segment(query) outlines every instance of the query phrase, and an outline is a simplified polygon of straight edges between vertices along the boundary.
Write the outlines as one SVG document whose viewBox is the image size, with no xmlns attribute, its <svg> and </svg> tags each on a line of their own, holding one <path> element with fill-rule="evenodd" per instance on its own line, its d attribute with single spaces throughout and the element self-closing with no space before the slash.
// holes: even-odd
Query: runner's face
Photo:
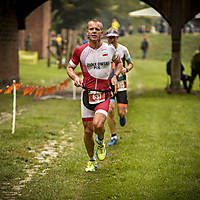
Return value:
<svg viewBox="0 0 200 200">
<path fill-rule="evenodd" d="M 103 34 L 101 27 L 101 23 L 97 22 L 94 22 L 92 21 L 88 23 L 88 27 L 87 31 L 88 39 L 94 42 L 100 41 L 101 40 L 102 32 Z"/>
<path fill-rule="evenodd" d="M 114 36 L 109 36 L 111 37 L 107 37 L 108 43 L 114 45 L 114 47 L 117 43 L 117 41 L 118 37 Z"/>
</svg>

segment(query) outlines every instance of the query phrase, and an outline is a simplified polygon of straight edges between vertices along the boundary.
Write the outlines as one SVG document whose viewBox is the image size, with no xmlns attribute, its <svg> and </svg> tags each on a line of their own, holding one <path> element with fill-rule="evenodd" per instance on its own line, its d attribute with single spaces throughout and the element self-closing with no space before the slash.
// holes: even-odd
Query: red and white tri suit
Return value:
<svg viewBox="0 0 200 200">
<path fill-rule="evenodd" d="M 110 85 L 109 78 L 111 70 L 111 63 L 115 61 L 115 60 L 119 58 L 119 55 L 113 45 L 110 45 L 106 43 L 102 42 L 99 48 L 97 49 L 92 48 L 88 43 L 81 45 L 76 48 L 70 61 L 70 65 L 74 68 L 80 63 L 80 65 L 83 75 L 83 84 L 85 88 L 93 90 L 108 90 L 110 89 Z M 83 100 L 83 95 L 84 89 L 82 90 L 81 99 L 81 108 L 82 120 L 84 121 L 88 121 L 93 120 L 93 117 L 95 113 L 102 113 L 107 116 L 109 106 L 110 96 L 110 92 L 108 99 L 103 102 L 96 105 L 92 110 L 87 108 L 84 103 Z"/>
</svg>

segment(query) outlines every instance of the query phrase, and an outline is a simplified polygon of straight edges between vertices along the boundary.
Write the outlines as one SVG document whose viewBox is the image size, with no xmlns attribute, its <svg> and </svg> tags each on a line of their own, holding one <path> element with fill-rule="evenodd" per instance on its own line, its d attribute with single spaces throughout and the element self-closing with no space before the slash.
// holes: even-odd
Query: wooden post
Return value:
<svg viewBox="0 0 200 200">
<path fill-rule="evenodd" d="M 15 132 L 15 128 L 16 116 L 16 82 L 17 81 L 13 80 L 13 111 L 12 126 L 12 134 L 16 133 Z"/>
<path fill-rule="evenodd" d="M 65 62 L 66 62 L 66 58 L 67 54 L 66 56 L 67 52 L 67 29 L 62 29 L 61 32 L 62 37 L 62 41 L 63 49 L 62 48 L 63 52 L 63 55 L 62 62 L 64 58 Z M 65 64 L 62 63 L 62 66 L 65 67 Z"/>
<path fill-rule="evenodd" d="M 62 43 L 62 41 L 60 47 L 59 45 L 60 51 L 59 63 L 58 68 L 61 69 L 62 67 L 62 56 L 63 52 L 62 49 L 63 49 L 62 45 L 63 47 Z"/>
<path fill-rule="evenodd" d="M 47 53 L 48 51 L 47 58 L 48 56 L 47 62 L 47 66 L 50 67 L 51 65 L 51 54 L 50 50 L 51 46 L 51 29 L 49 29 L 48 34 L 48 46 L 47 47 L 48 49 Z"/>
<path fill-rule="evenodd" d="M 77 43 L 77 31 L 76 30 L 72 30 L 72 43 L 71 47 L 70 58 L 72 55 L 74 50 L 75 50 Z"/>
<path fill-rule="evenodd" d="M 68 63 L 70 59 L 70 54 L 71 40 L 71 29 L 68 29 L 67 32 L 67 46 L 66 59 L 67 64 Z"/>
</svg>

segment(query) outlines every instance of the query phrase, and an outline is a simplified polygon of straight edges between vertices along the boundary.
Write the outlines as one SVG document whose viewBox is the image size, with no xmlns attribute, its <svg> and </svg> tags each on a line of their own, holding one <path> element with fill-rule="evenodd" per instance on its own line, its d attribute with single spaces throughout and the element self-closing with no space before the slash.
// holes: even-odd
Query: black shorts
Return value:
<svg viewBox="0 0 200 200">
<path fill-rule="evenodd" d="M 114 94 L 114 93 L 113 91 L 111 97 L 110 102 L 115 102 L 115 97 L 117 99 L 117 103 L 125 104 L 129 104 L 128 103 L 127 91 L 126 90 L 124 91 L 120 91 L 116 93 L 118 94 Z"/>
</svg>

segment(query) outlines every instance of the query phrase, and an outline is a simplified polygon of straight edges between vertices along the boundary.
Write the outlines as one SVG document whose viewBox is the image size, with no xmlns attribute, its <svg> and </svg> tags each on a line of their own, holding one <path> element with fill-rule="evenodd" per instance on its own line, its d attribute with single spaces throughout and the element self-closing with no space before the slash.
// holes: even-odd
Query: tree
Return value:
<svg viewBox="0 0 200 200">
<path fill-rule="evenodd" d="M 102 1 L 96 0 L 52 0 L 52 26 L 58 33 L 63 28 L 70 28 L 83 29 L 83 25 L 85 26 L 89 19 L 96 18 L 100 19 L 103 23 L 105 29 L 110 28 L 111 24 L 113 18 L 117 18 L 120 22 L 121 25 L 127 25 L 133 22 L 133 18 L 128 15 L 129 12 L 135 10 L 148 6 L 143 4 L 138 0 L 126 0 L 126 2 L 123 0 L 100 0 Z M 142 20 L 145 21 L 145 19 Z M 151 22 L 146 22 L 149 23 Z"/>
<path fill-rule="evenodd" d="M 95 17 L 100 16 L 101 11 L 106 8 L 109 4 L 110 0 L 100 0 L 102 1 L 96 0 L 68 0 L 52 0 L 52 11 L 53 15 L 52 16 L 52 20 L 53 24 L 57 31 L 61 29 L 62 28 L 77 28 L 81 24 Z"/>
</svg>

